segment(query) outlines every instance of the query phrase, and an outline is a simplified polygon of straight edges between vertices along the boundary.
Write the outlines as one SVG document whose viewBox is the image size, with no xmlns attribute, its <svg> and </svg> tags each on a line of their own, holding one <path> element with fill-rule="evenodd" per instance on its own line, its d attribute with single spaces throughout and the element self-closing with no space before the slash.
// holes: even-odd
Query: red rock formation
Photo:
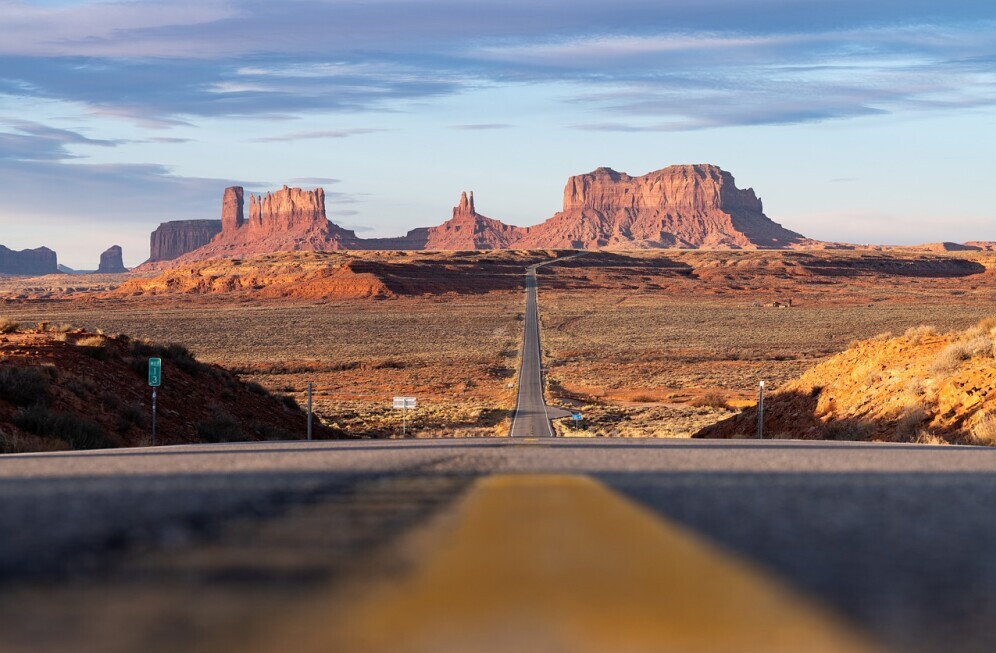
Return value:
<svg viewBox="0 0 996 653">
<path fill-rule="evenodd" d="M 777 248 L 804 243 L 803 237 L 778 225 L 764 215 L 762 205 L 752 189 L 741 190 L 736 188 L 732 175 L 711 164 L 672 166 L 637 178 L 605 168 L 569 179 L 564 192 L 564 209 L 548 221 L 526 230 L 526 235 L 515 244 L 519 247 L 535 248 L 673 247 L 686 248 Z"/>
<path fill-rule="evenodd" d="M 127 271 L 123 263 L 123 251 L 120 246 L 114 245 L 100 255 L 100 261 L 98 269 L 98 273 L 123 273 Z"/>
<path fill-rule="evenodd" d="M 242 226 L 244 222 L 244 210 L 243 187 L 232 186 L 226 189 L 223 197 L 222 218 L 221 222 L 222 226 L 222 230 L 227 232 L 236 230 Z"/>
<path fill-rule="evenodd" d="M 177 221 L 162 223 L 152 234 L 150 240 L 150 262 L 171 261 L 208 244 L 222 229 L 222 221 L 216 220 L 190 220 L 188 221 Z"/>
<path fill-rule="evenodd" d="M 0 274 L 21 275 L 41 275 L 59 273 L 56 252 L 44 247 L 29 250 L 15 251 L 0 244 Z"/>
<path fill-rule="evenodd" d="M 323 188 L 307 191 L 285 186 L 279 191 L 261 196 L 250 195 L 248 217 L 243 216 L 243 188 L 228 187 L 223 198 L 221 232 L 208 244 L 182 257 L 185 262 L 217 257 L 240 257 L 281 251 L 392 250 L 443 250 L 596 248 L 778 248 L 820 245 L 771 221 L 764 215 L 762 204 L 751 189 L 737 190 L 732 175 L 712 165 L 681 165 L 634 177 L 605 168 L 569 179 L 564 195 L 564 210 L 542 224 L 527 228 L 511 226 L 477 213 L 472 194 L 463 193 L 449 221 L 435 227 L 412 229 L 405 237 L 363 239 L 327 220 Z"/>
<path fill-rule="evenodd" d="M 441 225 L 427 229 L 424 249 L 437 250 L 482 250 L 510 248 L 523 235 L 523 230 L 517 227 L 507 225 L 497 220 L 478 214 L 475 209 L 473 193 L 468 196 L 465 191 L 461 196 L 458 206 L 454 207 L 452 218 Z"/>
<path fill-rule="evenodd" d="M 310 191 L 284 186 L 281 190 L 261 196 L 250 195 L 248 218 L 243 216 L 243 189 L 237 186 L 226 189 L 223 199 L 221 232 L 207 244 L 181 258 L 184 262 L 220 257 L 240 257 L 280 251 L 333 251 L 350 248 L 357 239 L 353 232 L 339 227 L 326 219 L 325 196 L 323 188 Z"/>
</svg>

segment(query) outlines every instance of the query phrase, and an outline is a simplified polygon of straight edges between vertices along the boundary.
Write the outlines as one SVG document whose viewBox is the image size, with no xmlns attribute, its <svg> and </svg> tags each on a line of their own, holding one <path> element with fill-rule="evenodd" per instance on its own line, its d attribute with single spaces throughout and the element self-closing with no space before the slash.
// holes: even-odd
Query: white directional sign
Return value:
<svg viewBox="0 0 996 653">
<path fill-rule="evenodd" d="M 393 407 L 396 409 L 412 409 L 416 408 L 416 397 L 394 397 L 393 402 Z"/>
</svg>

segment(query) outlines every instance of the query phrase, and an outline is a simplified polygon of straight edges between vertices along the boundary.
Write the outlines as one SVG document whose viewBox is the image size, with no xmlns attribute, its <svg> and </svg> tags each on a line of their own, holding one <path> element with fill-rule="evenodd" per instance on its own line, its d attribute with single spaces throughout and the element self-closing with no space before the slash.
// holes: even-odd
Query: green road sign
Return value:
<svg viewBox="0 0 996 653">
<path fill-rule="evenodd" d="M 158 387 L 161 385 L 162 377 L 162 362 L 160 358 L 149 358 L 149 372 L 148 376 L 149 382 L 149 386 L 154 387 Z"/>
</svg>

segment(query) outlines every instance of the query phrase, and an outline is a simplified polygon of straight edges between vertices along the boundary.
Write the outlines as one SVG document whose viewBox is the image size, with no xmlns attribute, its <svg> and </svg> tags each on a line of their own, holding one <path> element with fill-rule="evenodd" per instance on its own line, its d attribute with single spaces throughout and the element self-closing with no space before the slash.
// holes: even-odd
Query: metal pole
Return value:
<svg viewBox="0 0 996 653">
<path fill-rule="evenodd" d="M 406 436 L 406 420 L 407 406 L 407 402 L 403 407 L 403 438 L 407 437 Z"/>
<path fill-rule="evenodd" d="M 763 439 L 763 424 L 764 402 L 764 394 L 765 382 L 760 380 L 759 391 L 758 414 L 758 428 L 757 435 L 758 439 Z"/>
<path fill-rule="evenodd" d="M 307 390 L 308 400 L 307 402 L 308 406 L 307 431 L 307 440 L 312 441 L 313 407 L 313 383 L 309 381 Z"/>
<path fill-rule="evenodd" d="M 156 446 L 157 441 L 156 432 L 156 405 L 157 393 L 156 388 L 153 388 L 152 395 L 152 446 Z"/>
</svg>

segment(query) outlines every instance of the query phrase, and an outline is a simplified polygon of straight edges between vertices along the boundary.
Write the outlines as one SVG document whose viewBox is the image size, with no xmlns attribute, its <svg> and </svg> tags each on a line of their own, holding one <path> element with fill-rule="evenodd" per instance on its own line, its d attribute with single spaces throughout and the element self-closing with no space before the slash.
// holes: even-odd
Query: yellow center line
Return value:
<svg viewBox="0 0 996 653">
<path fill-rule="evenodd" d="M 379 584 L 330 600 L 290 627 L 296 651 L 427 653 L 513 652 L 616 653 L 670 652 L 681 653 L 862 653 L 879 650 L 823 607 L 798 594 L 758 568 L 645 509 L 590 477 L 569 475 L 499 475 L 481 479 L 451 512 L 408 540 L 403 557 L 406 570 Z M 262 650 L 277 650 L 289 640 L 277 633 Z"/>
</svg>

